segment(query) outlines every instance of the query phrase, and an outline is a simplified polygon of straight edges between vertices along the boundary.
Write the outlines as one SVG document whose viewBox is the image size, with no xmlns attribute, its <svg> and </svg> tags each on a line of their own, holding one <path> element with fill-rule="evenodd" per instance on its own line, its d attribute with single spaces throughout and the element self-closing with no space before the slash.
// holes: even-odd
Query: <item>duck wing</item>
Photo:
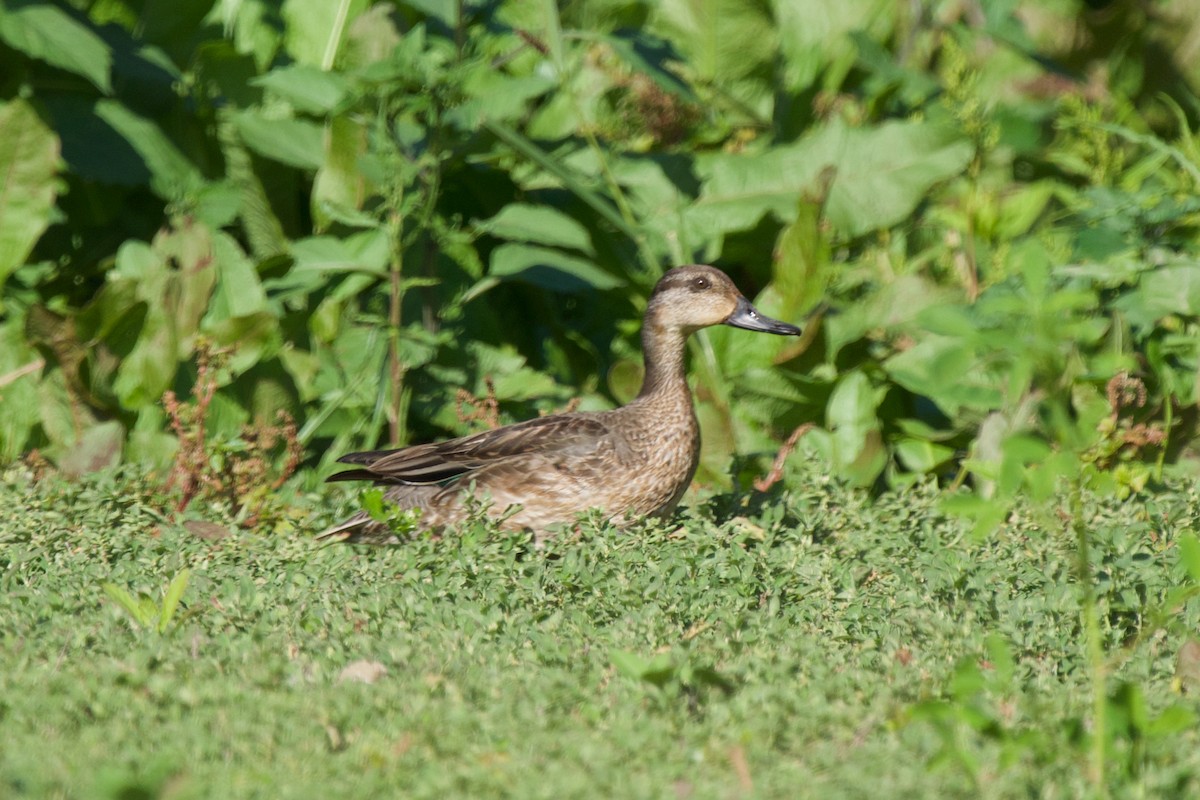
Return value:
<svg viewBox="0 0 1200 800">
<path fill-rule="evenodd" d="M 360 467 L 333 474 L 327 481 L 368 480 L 386 484 L 443 484 L 480 469 L 529 456 L 580 458 L 594 453 L 612 435 L 609 426 L 596 416 L 580 414 L 564 414 L 540 418 L 446 441 L 393 450 L 366 451 L 348 454 L 338 459 L 340 463 L 356 464 Z"/>
</svg>

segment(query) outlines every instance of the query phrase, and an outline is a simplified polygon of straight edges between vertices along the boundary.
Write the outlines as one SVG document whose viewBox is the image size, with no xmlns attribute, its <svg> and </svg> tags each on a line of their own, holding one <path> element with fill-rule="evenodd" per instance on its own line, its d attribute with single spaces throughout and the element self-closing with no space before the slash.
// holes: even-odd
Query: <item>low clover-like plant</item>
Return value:
<svg viewBox="0 0 1200 800">
<path fill-rule="evenodd" d="M 373 487 L 360 491 L 359 501 L 362 508 L 372 519 L 387 526 L 398 537 L 406 537 L 418 530 L 421 516 L 420 508 L 406 509 L 388 500 L 381 488 Z"/>
</svg>

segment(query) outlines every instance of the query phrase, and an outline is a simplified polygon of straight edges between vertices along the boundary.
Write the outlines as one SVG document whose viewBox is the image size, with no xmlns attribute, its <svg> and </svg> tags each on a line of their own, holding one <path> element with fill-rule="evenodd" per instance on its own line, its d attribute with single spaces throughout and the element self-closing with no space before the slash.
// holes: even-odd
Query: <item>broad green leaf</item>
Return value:
<svg viewBox="0 0 1200 800">
<path fill-rule="evenodd" d="M 926 310 L 948 307 L 959 300 L 960 295 L 951 289 L 936 284 L 930 279 L 914 274 L 901 276 L 882 286 L 863 300 L 839 309 L 839 313 L 824 318 L 823 324 L 831 352 L 836 353 L 847 344 L 866 336 L 870 331 L 881 328 L 911 329 L 915 321 L 917 329 L 923 329 Z"/>
<path fill-rule="evenodd" d="M 798 199 L 813 187 L 824 169 L 832 167 L 836 170 L 825 208 L 826 218 L 847 235 L 855 236 L 900 222 L 914 210 L 934 184 L 960 173 L 973 155 L 972 145 L 947 128 L 927 122 L 889 122 L 874 128 L 851 128 L 839 121 L 818 129 L 794 145 L 777 147 L 761 153 L 722 154 L 699 158 L 696 165 L 704 181 L 701 196 L 688 212 L 698 226 L 721 232 L 751 229 L 764 215 L 771 214 L 787 223 L 795 218 Z"/>
<path fill-rule="evenodd" d="M 827 426 L 831 432 L 835 462 L 843 475 L 855 483 L 865 485 L 873 482 L 886 463 L 886 452 L 883 446 L 876 410 L 878 403 L 877 391 L 863 372 L 856 370 L 843 377 L 834 390 L 828 402 L 826 412 Z"/>
<path fill-rule="evenodd" d="M 151 313 L 164 313 L 180 346 L 176 356 L 182 359 L 190 353 L 193 339 L 200 327 L 200 322 L 209 306 L 210 298 L 218 277 L 218 270 L 214 262 L 213 233 L 197 220 L 185 218 L 175 221 L 173 228 L 159 232 L 152 244 L 154 250 L 170 267 L 162 276 L 163 282 L 157 291 L 148 291 L 140 296 L 151 305 Z"/>
<path fill-rule="evenodd" d="M 367 130 L 361 122 L 348 115 L 336 115 L 328 122 L 324 157 L 315 177 L 312 192 L 311 208 L 318 232 L 325 231 L 334 221 L 367 228 L 376 222 L 373 218 L 359 211 L 367 194 L 366 180 L 358 167 L 358 159 L 367 150 Z"/>
<path fill-rule="evenodd" d="M 819 181 L 812 196 L 801 197 L 795 219 L 781 234 L 772 267 L 772 286 L 779 300 L 778 308 L 771 310 L 785 320 L 791 319 L 817 302 L 823 295 L 831 277 L 831 254 L 829 242 L 821 228 L 821 213 L 827 193 L 827 185 Z M 832 180 L 833 175 L 831 170 L 826 176 Z"/>
<path fill-rule="evenodd" d="M 1001 198 L 999 210 L 993 231 L 986 232 L 1002 241 L 1013 239 L 1028 232 L 1035 222 L 1044 212 L 1048 204 L 1059 189 L 1059 185 L 1051 180 L 1044 180 L 1021 186 L 1009 195 Z"/>
<path fill-rule="evenodd" d="M 52 4 L 43 2 L 13 2 L 0 6 L 0 39 L 14 49 L 59 68 L 84 77 L 105 94 L 112 93 L 111 72 L 113 56 L 109 46 L 98 35 L 75 16 Z"/>
<path fill-rule="evenodd" d="M 831 127 L 831 145 L 844 134 L 841 157 L 831 162 L 838 172 L 830 194 L 826 210 L 829 221 L 849 235 L 858 235 L 901 222 L 925 199 L 929 189 L 937 183 L 960 174 L 968 163 L 973 153 L 972 145 L 952 131 L 932 123 L 891 122 L 873 131 L 848 130 L 840 132 Z"/>
<path fill-rule="evenodd" d="M 510 243 L 498 247 L 492 254 L 489 274 L 494 277 L 516 279 L 555 291 L 575 292 L 591 289 L 612 289 L 625 285 L 624 281 L 597 267 L 591 262 L 552 248 Z"/>
<path fill-rule="evenodd" d="M 174 228 L 159 232 L 150 248 L 135 242 L 128 243 L 119 250 L 112 274 L 135 281 L 138 299 L 146 303 L 147 313 L 133 349 L 120 363 L 112 388 L 124 408 L 135 409 L 147 403 L 157 402 L 174 379 L 180 360 L 190 354 L 217 277 L 213 263 L 212 234 L 203 225 L 193 220 L 183 220 Z"/>
<path fill-rule="evenodd" d="M 477 367 L 477 374 L 493 376 L 496 396 L 501 400 L 524 400 L 553 395 L 560 388 L 549 375 L 537 371 L 529 367 L 525 357 L 510 346 L 497 347 L 481 342 L 468 346 Z M 414 353 L 415 359 L 406 358 L 404 362 L 413 365 L 426 363 L 436 355 L 436 349 L 426 342 L 425 352 Z M 483 394 L 486 390 L 481 381 L 473 390 L 478 394 Z"/>
<path fill-rule="evenodd" d="M 286 50 L 297 62 L 327 70 L 334 66 L 348 25 L 368 6 L 367 0 L 285 0 L 282 7 L 282 14 L 286 24 Z"/>
<path fill-rule="evenodd" d="M 484 120 L 497 120 L 511 123 L 517 121 L 526 114 L 531 101 L 544 95 L 555 87 L 556 82 L 549 78 L 540 76 L 512 77 L 502 72 L 479 71 L 471 73 L 463 88 L 469 99 L 448 114 L 448 120 L 466 130 L 476 130 Z"/>
<path fill-rule="evenodd" d="M 42 369 L 42 359 L 27 341 L 24 328 L 24 320 L 21 315 L 14 315 L 0 324 L 0 390 L 0 445 L 0 461 L 7 463 L 17 459 L 25 452 L 28 439 L 39 418 L 38 386 Z"/>
<path fill-rule="evenodd" d="M 161 406 L 149 405 L 141 408 L 130 432 L 125 446 L 124 457 L 128 462 L 142 464 L 157 471 L 161 474 L 166 474 L 172 463 L 178 450 L 178 438 L 174 435 L 166 432 L 168 428 L 165 413 Z"/>
<path fill-rule="evenodd" d="M 223 232 L 218 232 L 212 239 L 212 255 L 218 277 L 214 289 L 212 299 L 208 306 L 206 321 L 245 316 L 265 310 L 267 306 L 266 296 L 253 265 L 245 255 L 236 241 Z"/>
<path fill-rule="evenodd" d="M 205 328 L 207 334 L 219 345 L 231 348 L 234 352 L 228 367 L 235 372 L 242 372 L 249 369 L 262 359 L 265 354 L 273 352 L 278 349 L 280 337 L 280 324 L 275 314 L 267 311 L 261 311 L 246 315 L 233 317 L 206 323 Z"/>
<path fill-rule="evenodd" d="M 28 103 L 22 100 L 12 100 L 0 108 L 0 289 L 11 273 L 23 264 L 52 219 L 58 187 L 57 175 L 60 165 L 58 138 L 41 120 Z"/>
<path fill-rule="evenodd" d="M 928 473 L 949 461 L 956 451 L 952 448 L 926 440 L 906 437 L 895 442 L 894 447 L 897 456 L 907 470 L 917 473 Z"/>
<path fill-rule="evenodd" d="M 778 33 L 774 22 L 761 4 L 737 0 L 663 0 L 653 6 L 650 28 L 674 43 L 687 58 L 686 63 L 700 81 L 711 83 L 729 83 L 773 62 L 776 56 Z"/>
<path fill-rule="evenodd" d="M 255 111 L 243 111 L 234 117 L 237 129 L 246 146 L 263 157 L 305 170 L 314 170 L 322 166 L 324 159 L 324 134 L 321 126 L 304 120 L 294 119 L 270 119 Z"/>
<path fill-rule="evenodd" d="M 1143 274 L 1136 290 L 1118 299 L 1116 306 L 1126 312 L 1135 323 L 1148 326 L 1163 317 L 1173 314 L 1192 316 L 1200 316 L 1200 263 L 1165 264 Z"/>
<path fill-rule="evenodd" d="M 1052 447 L 1038 436 L 1016 432 L 1004 439 L 1001 445 L 1001 458 L 997 480 L 997 488 L 1002 496 L 1010 496 L 1028 486 L 1035 478 L 1030 471 L 1030 467 L 1039 467 L 1052 453 Z M 1060 469 L 1054 468 L 1049 475 L 1038 476 L 1036 493 L 1040 493 L 1047 488 L 1052 488 L 1058 477 L 1066 474 Z"/>
<path fill-rule="evenodd" d="M 669 653 L 660 653 L 648 659 L 627 651 L 615 650 L 610 653 L 610 658 L 616 670 L 627 677 L 648 683 L 661 688 L 669 682 L 676 672 L 673 661 Z"/>
<path fill-rule="evenodd" d="M 397 26 L 397 20 L 393 7 L 383 3 L 376 3 L 362 13 L 356 16 L 349 27 L 348 35 L 342 46 L 338 64 L 344 69 L 362 68 L 384 61 L 392 56 L 404 38 Z"/>
<path fill-rule="evenodd" d="M 950 337 L 932 336 L 885 361 L 884 368 L 893 380 L 916 394 L 929 397 L 949 416 L 954 417 L 964 408 L 980 411 L 998 408 L 1002 400 L 1001 386 L 991 376 L 970 342 Z"/>
<path fill-rule="evenodd" d="M 773 0 L 772 5 L 778 27 L 780 52 L 787 57 L 781 62 L 788 86 L 795 91 L 807 89 L 824 71 L 837 73 L 836 78 L 826 74 L 823 86 L 836 90 L 845 73 L 854 62 L 857 51 L 851 32 L 870 30 L 881 40 L 888 35 L 896 18 L 893 3 L 889 0 L 840 0 L 834 3 L 823 0 Z"/>
<path fill-rule="evenodd" d="M 1179 557 L 1192 581 L 1200 584 L 1200 541 L 1194 534 L 1182 534 L 1179 539 Z"/>
<path fill-rule="evenodd" d="M 197 168 L 164 133 L 156 123 L 134 113 L 121 103 L 114 100 L 100 100 L 95 107 L 95 115 L 118 132 L 143 161 L 149 173 L 151 186 L 160 197 L 166 200 L 176 200 L 187 193 L 201 187 L 205 181 Z"/>
<path fill-rule="evenodd" d="M 201 328 L 219 344 L 234 347 L 234 352 L 229 367 L 236 372 L 247 370 L 259 362 L 265 352 L 276 348 L 280 339 L 278 312 L 271 309 L 257 272 L 236 241 L 222 231 L 213 237 L 212 250 L 217 277 Z"/>
<path fill-rule="evenodd" d="M 112 388 L 124 408 L 135 409 L 149 403 L 158 402 L 175 377 L 178 361 L 179 339 L 166 313 L 158 312 L 148 315 L 140 333 L 137 346 L 121 363 Z"/>
<path fill-rule="evenodd" d="M 521 203 L 509 203 L 499 214 L 479 224 L 481 228 L 492 235 L 509 240 L 531 242 L 537 244 L 572 248 L 590 254 L 594 252 L 588 232 L 578 221 L 549 206 L 538 206 Z"/>
<path fill-rule="evenodd" d="M 682 170 L 680 162 L 667 158 L 645 157 L 611 157 L 607 167 L 623 188 L 626 197 L 646 235 L 647 242 L 661 263 L 678 264 L 690 262 L 698 257 L 706 262 L 715 260 L 720 254 L 717 248 L 719 236 L 714 237 L 711 231 L 694 227 L 684 212 L 694 198 L 689 193 L 694 179 L 690 172 L 690 162 L 687 170 Z M 642 281 L 648 290 L 658 275 L 639 270 L 630 272 L 631 279 Z"/>
<path fill-rule="evenodd" d="M 314 114 L 327 114 L 337 107 L 346 97 L 349 87 L 347 79 L 340 73 L 324 71 L 309 65 L 299 64 L 275 69 L 263 76 L 253 79 L 252 83 L 267 89 L 285 100 L 297 110 Z"/>
<path fill-rule="evenodd" d="M 191 210 L 198 220 L 214 231 L 232 225 L 242 209 L 242 189 L 229 179 L 205 185 L 191 196 Z"/>
<path fill-rule="evenodd" d="M 327 236 L 318 236 L 294 241 L 291 246 L 291 254 L 295 261 L 293 272 L 304 273 L 312 271 L 323 272 L 360 272 L 379 277 L 385 276 L 389 253 L 386 234 L 381 231 L 367 231 L 344 239 Z"/>
<path fill-rule="evenodd" d="M 383 522 L 387 522 L 387 514 L 384 505 L 383 491 L 378 488 L 367 489 L 361 490 L 359 494 L 359 502 L 364 511 L 375 521 Z"/>
</svg>

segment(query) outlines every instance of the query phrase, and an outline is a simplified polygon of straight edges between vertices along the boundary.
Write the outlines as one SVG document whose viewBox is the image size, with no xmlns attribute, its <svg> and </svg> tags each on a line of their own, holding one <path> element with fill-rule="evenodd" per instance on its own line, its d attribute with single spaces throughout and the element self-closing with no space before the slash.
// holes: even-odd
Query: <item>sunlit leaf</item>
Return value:
<svg viewBox="0 0 1200 800">
<path fill-rule="evenodd" d="M 314 114 L 324 114 L 330 112 L 343 101 L 349 89 L 347 78 L 339 73 L 325 71 L 309 65 L 299 64 L 275 69 L 263 76 L 254 79 L 252 83 L 265 88 L 286 100 L 297 110 Z"/>
<path fill-rule="evenodd" d="M 264 157 L 301 169 L 314 170 L 322 165 L 324 158 L 323 131 L 319 125 L 300 119 L 271 119 L 251 110 L 238 114 L 235 118 L 236 126 L 247 147 Z"/>
<path fill-rule="evenodd" d="M 972 146 L 948 128 L 925 122 L 889 122 L 874 128 L 851 128 L 838 121 L 815 130 L 795 145 L 778 147 L 759 153 L 712 155 L 697 162 L 705 182 L 701 195 L 689 212 L 696 224 L 727 232 L 751 228 L 767 213 L 783 221 L 793 221 L 800 196 L 811 191 L 823 170 L 830 167 L 836 170 L 825 206 L 826 218 L 847 235 L 858 235 L 902 221 L 925 198 L 930 186 L 962 172 L 972 153 Z"/>
<path fill-rule="evenodd" d="M 157 623 L 157 629 L 159 633 L 165 633 L 173 620 L 177 610 L 190 579 L 190 570 L 185 568 L 179 572 L 169 585 L 164 595 Z"/>
<path fill-rule="evenodd" d="M 856 482 L 866 484 L 874 480 L 882 469 L 886 461 L 876 409 L 878 404 L 877 390 L 873 387 L 869 378 L 862 371 L 854 371 L 841 379 L 828 401 L 826 412 L 827 425 L 833 436 L 834 456 L 843 473 Z"/>
<path fill-rule="evenodd" d="M 100 36 L 73 15 L 50 3 L 17 0 L 0 7 L 0 39 L 14 49 L 85 78 L 106 94 L 112 91 L 110 72 L 113 58 L 110 48 Z"/>
<path fill-rule="evenodd" d="M 778 31 L 771 17 L 760 4 L 733 0 L 663 0 L 655 6 L 653 26 L 679 47 L 687 57 L 687 63 L 699 79 L 708 82 L 730 82 L 748 74 L 774 58 Z"/>
<path fill-rule="evenodd" d="M 808 88 L 823 71 L 838 74 L 839 80 L 826 75 L 824 85 L 835 89 L 845 73 L 853 64 L 858 51 L 851 33 L 870 30 L 880 39 L 886 38 L 894 22 L 893 5 L 887 0 L 848 0 L 833 3 L 822 0 L 774 0 L 772 4 L 779 33 L 779 48 L 785 56 L 785 75 L 791 88 L 798 91 Z"/>
<path fill-rule="evenodd" d="M 1200 584 L 1200 539 L 1191 534 L 1182 534 L 1178 542 L 1180 560 L 1187 571 L 1190 578 Z"/>
<path fill-rule="evenodd" d="M 515 241 L 523 241 L 537 244 L 572 248 L 590 254 L 593 250 L 588 232 L 579 222 L 553 208 L 520 203 L 512 203 L 504 207 L 499 214 L 481 223 L 481 228 L 494 236 Z"/>
<path fill-rule="evenodd" d="M 334 65 L 348 26 L 369 5 L 365 0 L 286 0 L 282 7 L 282 15 L 286 22 L 286 47 L 289 53 L 297 62 L 328 70 Z"/>
<path fill-rule="evenodd" d="M 0 107 L 0 288 L 14 270 L 22 265 L 51 221 L 58 189 L 57 173 L 61 165 L 58 138 L 42 121 L 29 104 L 22 100 L 13 100 Z"/>
</svg>

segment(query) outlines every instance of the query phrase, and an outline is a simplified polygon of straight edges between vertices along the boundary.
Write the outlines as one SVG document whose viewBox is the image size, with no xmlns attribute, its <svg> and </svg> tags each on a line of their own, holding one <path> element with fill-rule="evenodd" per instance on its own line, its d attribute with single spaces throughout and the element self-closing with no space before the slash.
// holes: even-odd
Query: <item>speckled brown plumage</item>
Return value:
<svg viewBox="0 0 1200 800">
<path fill-rule="evenodd" d="M 752 330 L 789 335 L 801 333 L 796 327 L 761 316 L 738 291 L 726 275 L 711 266 L 691 265 L 671 269 L 657 284 L 647 306 L 642 333 L 646 369 L 642 390 L 631 403 L 611 411 L 567 413 L 536 419 L 448 441 L 392 450 L 352 453 L 338 460 L 355 467 L 330 477 L 331 481 L 363 479 L 386 487 L 385 498 L 403 507 L 422 509 L 421 527 L 440 530 L 465 520 L 470 511 L 467 495 L 472 492 L 490 502 L 489 513 L 503 517 L 503 528 L 528 529 L 543 534 L 576 521 L 580 514 L 598 508 L 618 527 L 644 517 L 671 513 L 691 481 L 699 456 L 700 434 L 685 373 L 686 337 L 700 328 L 723 323 Z M 395 538 L 387 528 L 362 513 L 320 535 L 351 542 L 394 543 Z"/>
</svg>

